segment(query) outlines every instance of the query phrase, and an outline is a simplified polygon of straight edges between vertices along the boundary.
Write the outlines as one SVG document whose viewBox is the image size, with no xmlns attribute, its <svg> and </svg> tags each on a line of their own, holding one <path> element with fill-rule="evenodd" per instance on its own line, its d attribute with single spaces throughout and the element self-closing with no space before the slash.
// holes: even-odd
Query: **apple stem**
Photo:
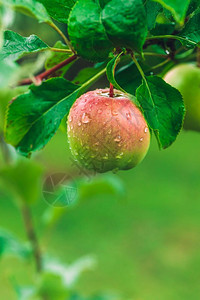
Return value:
<svg viewBox="0 0 200 300">
<path fill-rule="evenodd" d="M 112 84 L 110 82 L 110 88 L 109 95 L 112 99 L 114 96 L 114 88 Z"/>
<path fill-rule="evenodd" d="M 49 77 L 52 74 L 63 67 L 67 65 L 73 61 L 77 59 L 77 55 L 75 54 L 72 56 L 71 56 L 65 60 L 51 68 L 52 69 L 47 70 L 44 72 L 38 75 L 33 79 L 29 78 L 24 79 L 17 84 L 19 85 L 28 85 L 34 82 L 38 83 L 39 84 L 45 79 Z"/>
</svg>

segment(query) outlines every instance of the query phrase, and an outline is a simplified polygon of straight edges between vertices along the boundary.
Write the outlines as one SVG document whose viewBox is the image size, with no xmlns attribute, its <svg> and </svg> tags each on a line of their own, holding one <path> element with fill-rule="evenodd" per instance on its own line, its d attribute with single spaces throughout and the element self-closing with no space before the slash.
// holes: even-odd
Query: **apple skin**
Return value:
<svg viewBox="0 0 200 300">
<path fill-rule="evenodd" d="M 134 167 L 143 160 L 148 150 L 150 142 L 150 133 L 146 122 L 141 112 L 136 106 L 128 97 L 127 95 L 118 90 L 114 90 L 114 97 L 109 97 L 109 89 L 99 89 L 88 92 L 77 99 L 70 110 L 67 123 L 68 125 L 68 138 L 71 150 L 74 157 L 84 168 L 101 173 L 113 170 L 126 170 Z"/>
<path fill-rule="evenodd" d="M 200 131 L 200 68 L 199 68 L 193 64 L 181 64 L 171 69 L 164 77 L 164 80 L 171 85 L 179 90 L 183 97 L 184 102 L 186 107 L 186 114 L 183 126 L 185 130 Z"/>
</svg>

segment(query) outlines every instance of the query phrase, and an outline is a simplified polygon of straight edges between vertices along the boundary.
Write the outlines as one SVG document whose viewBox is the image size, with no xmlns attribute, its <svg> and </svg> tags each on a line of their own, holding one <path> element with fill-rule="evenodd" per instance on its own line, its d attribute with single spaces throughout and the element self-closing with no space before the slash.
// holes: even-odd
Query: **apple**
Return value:
<svg viewBox="0 0 200 300">
<path fill-rule="evenodd" d="M 186 114 L 183 127 L 187 130 L 200 131 L 200 69 L 196 65 L 192 64 L 181 64 L 174 67 L 164 76 L 164 80 L 171 85 L 179 90 L 183 97 L 186 108 Z"/>
<path fill-rule="evenodd" d="M 70 110 L 67 123 L 68 138 L 71 150 L 74 157 L 83 168 L 102 173 L 112 170 L 125 170 L 133 168 L 143 160 L 148 150 L 150 142 L 150 133 L 146 122 L 140 110 L 130 99 L 126 94 L 114 89 L 114 96 L 110 97 L 109 89 L 98 89 L 86 93 L 76 100 Z"/>
</svg>

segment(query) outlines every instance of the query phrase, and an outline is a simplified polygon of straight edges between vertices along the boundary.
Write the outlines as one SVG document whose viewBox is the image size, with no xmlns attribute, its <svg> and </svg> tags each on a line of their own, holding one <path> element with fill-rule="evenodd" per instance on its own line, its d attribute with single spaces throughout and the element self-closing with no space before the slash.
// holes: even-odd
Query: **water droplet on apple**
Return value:
<svg viewBox="0 0 200 300">
<path fill-rule="evenodd" d="M 138 140 L 141 142 L 142 142 L 144 138 L 142 137 Z"/>
<path fill-rule="evenodd" d="M 72 122 L 73 120 L 72 116 L 70 115 L 68 119 L 69 122 Z"/>
<path fill-rule="evenodd" d="M 118 136 L 113 140 L 116 142 L 120 142 L 121 140 L 121 136 L 120 135 Z"/>
<path fill-rule="evenodd" d="M 80 127 L 82 123 L 79 121 L 78 124 L 79 128 Z"/>
<path fill-rule="evenodd" d="M 83 113 L 82 117 L 82 121 L 85 125 L 86 124 L 90 122 L 90 118 L 89 115 L 88 115 L 85 113 Z"/>
<path fill-rule="evenodd" d="M 148 127 L 145 127 L 144 132 L 147 133 L 148 131 Z"/>
<path fill-rule="evenodd" d="M 131 115 L 129 111 L 128 113 L 126 113 L 127 120 L 130 120 L 131 119 Z"/>
</svg>

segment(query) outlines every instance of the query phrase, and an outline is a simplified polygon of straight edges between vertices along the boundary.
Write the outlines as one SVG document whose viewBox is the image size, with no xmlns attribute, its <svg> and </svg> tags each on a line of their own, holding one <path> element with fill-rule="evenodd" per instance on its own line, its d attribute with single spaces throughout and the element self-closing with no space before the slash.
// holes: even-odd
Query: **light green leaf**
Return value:
<svg viewBox="0 0 200 300">
<path fill-rule="evenodd" d="M 51 19 L 48 14 L 46 10 L 43 5 L 36 0 L 6 0 L 5 4 L 10 6 L 16 9 L 21 11 L 21 12 L 26 14 L 37 19 L 39 22 L 43 22 L 52 23 Z"/>
<path fill-rule="evenodd" d="M 0 171 L 0 180 L 4 182 L 8 188 L 9 191 L 15 195 L 16 199 L 22 202 L 28 203 L 30 204 L 34 203 L 38 200 L 41 195 L 41 182 L 42 170 L 40 166 L 33 161 L 25 159 L 20 159 L 13 165 L 8 166 Z"/>
<path fill-rule="evenodd" d="M 136 94 L 137 99 L 143 111 L 146 120 L 151 129 L 153 130 L 157 139 L 160 148 L 166 148 L 170 146 L 175 140 L 182 127 L 185 111 L 183 100 L 181 95 L 179 91 L 168 84 L 164 80 L 159 77 L 155 76 L 148 76 L 143 82 L 141 86 L 137 89 Z"/>
<path fill-rule="evenodd" d="M 10 233 L 4 230 L 5 229 L 0 229 L 0 258 L 5 255 L 9 255 L 16 256 L 22 258 L 26 258 L 29 256 L 30 252 L 30 250 L 14 236 Z"/>
<path fill-rule="evenodd" d="M 40 39 L 35 35 L 32 35 L 28 37 L 22 37 L 17 33 L 9 30 L 4 32 L 4 43 L 3 47 L 0 52 L 0 61 L 6 59 L 12 60 L 14 61 L 18 59 L 25 54 L 37 52 L 48 48 L 48 45 L 46 44 Z"/>
<path fill-rule="evenodd" d="M 52 0 L 54 1 L 46 0 L 39 0 L 39 2 L 40 2 L 44 5 L 48 12 L 51 17 L 56 20 L 63 23 L 67 23 L 68 21 L 69 14 L 71 10 L 76 2 L 76 0 Z"/>
<path fill-rule="evenodd" d="M 36 288 L 33 286 L 22 286 L 14 285 L 14 290 L 16 291 L 17 297 L 18 300 L 31 300 L 35 299 L 32 297 L 36 296 L 37 292 Z"/>
<path fill-rule="evenodd" d="M 184 19 L 186 15 L 186 13 L 190 3 L 190 0 L 152 0 L 159 3 L 165 8 L 171 12 L 175 19 L 175 20 L 181 24 L 185 23 L 184 22 Z"/>
<path fill-rule="evenodd" d="M 90 0 L 79 0 L 75 5 L 72 10 L 69 17 L 68 30 L 69 36 L 73 46 L 80 56 L 90 61 L 102 61 L 107 59 L 110 51 L 112 50 L 113 46 L 111 42 L 108 39 L 100 17 L 101 11 L 100 7 L 96 1 Z"/>
<path fill-rule="evenodd" d="M 104 8 L 101 15 L 102 21 L 106 31 L 107 36 L 112 42 L 115 47 L 123 47 L 130 48 L 137 51 L 141 52 L 143 44 L 144 44 L 147 33 L 147 26 L 146 13 L 143 5 L 142 0 L 111 0 Z"/>
</svg>

